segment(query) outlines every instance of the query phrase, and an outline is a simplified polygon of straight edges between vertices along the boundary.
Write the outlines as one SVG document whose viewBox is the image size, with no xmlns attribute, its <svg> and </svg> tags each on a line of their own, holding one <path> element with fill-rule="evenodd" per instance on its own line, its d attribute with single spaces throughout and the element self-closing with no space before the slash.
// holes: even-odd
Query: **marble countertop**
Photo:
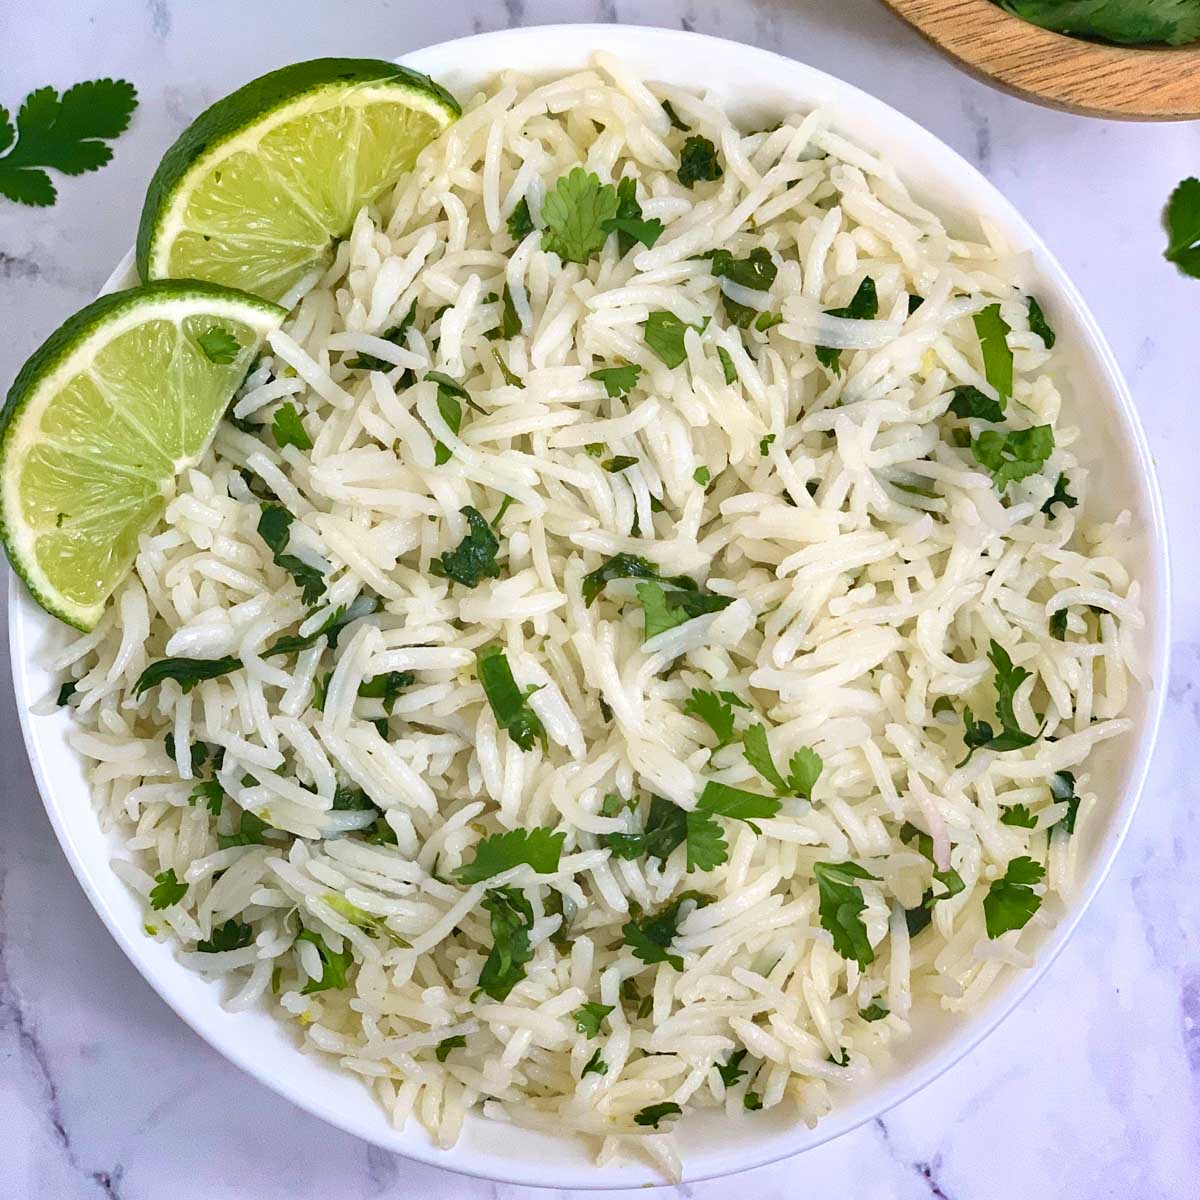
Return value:
<svg viewBox="0 0 1200 1200">
<path fill-rule="evenodd" d="M 1200 717 L 1200 604 L 1187 584 L 1200 546 L 1200 475 L 1188 428 L 1196 429 L 1195 354 L 1200 282 L 1182 279 L 1161 258 L 1160 208 L 1175 183 L 1200 167 L 1200 127 L 1106 123 L 1046 111 L 994 92 L 950 67 L 873 0 L 465 0 L 437 5 L 385 0 L 4 0 L 0 14 L 4 67 L 0 103 L 13 108 L 33 88 L 111 74 L 135 81 L 142 103 L 109 168 L 62 184 L 56 208 L 36 211 L 0 200 L 0 379 L 6 385 L 30 351 L 70 312 L 90 298 L 133 239 L 142 191 L 158 156 L 195 113 L 234 86 L 276 65 L 320 54 L 390 54 L 485 29 L 561 21 L 626 21 L 694 29 L 764 46 L 817 65 L 872 92 L 926 126 L 984 170 L 1044 236 L 1093 307 L 1131 383 L 1156 458 L 1170 525 L 1176 576 L 1174 670 L 1159 749 L 1142 806 L 1114 870 L 1070 944 L 1022 1006 L 985 1043 L 937 1082 L 881 1119 L 799 1158 L 738 1177 L 661 1192 L 704 1200 L 829 1196 L 868 1200 L 1080 1200 L 1196 1197 L 1200 1172 L 1200 822 L 1192 802 L 1200 771 L 1193 759 Z M 479 1182 L 391 1156 L 305 1115 L 228 1064 L 172 1014 L 121 955 L 78 887 L 53 837 L 24 758 L 6 666 L 0 669 L 0 1128 L 0 1196 L 14 1200 L 144 1200 L 441 1198 L 513 1200 L 528 1189 Z"/>
</svg>

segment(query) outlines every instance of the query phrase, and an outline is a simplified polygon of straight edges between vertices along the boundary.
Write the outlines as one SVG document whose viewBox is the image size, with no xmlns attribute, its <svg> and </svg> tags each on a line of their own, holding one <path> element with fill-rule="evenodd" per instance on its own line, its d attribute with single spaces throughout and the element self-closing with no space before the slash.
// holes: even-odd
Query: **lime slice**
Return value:
<svg viewBox="0 0 1200 1200">
<path fill-rule="evenodd" d="M 256 79 L 209 108 L 189 126 L 163 158 L 150 184 L 138 229 L 137 261 L 142 278 L 198 278 L 233 286 L 273 300 L 293 301 L 296 291 L 331 262 L 333 239 L 347 236 L 357 213 L 411 168 L 420 150 L 461 114 L 457 101 L 427 77 L 383 60 L 321 59 L 290 66 Z"/>
<path fill-rule="evenodd" d="M 136 557 L 139 536 L 160 518 L 179 470 L 198 462 L 267 334 L 281 325 L 285 310 L 258 298 L 206 283 L 166 281 L 102 297 L 69 319 L 31 357 L 19 374 L 0 413 L 0 533 L 12 564 L 43 608 L 80 629 L 92 628 Z"/>
</svg>

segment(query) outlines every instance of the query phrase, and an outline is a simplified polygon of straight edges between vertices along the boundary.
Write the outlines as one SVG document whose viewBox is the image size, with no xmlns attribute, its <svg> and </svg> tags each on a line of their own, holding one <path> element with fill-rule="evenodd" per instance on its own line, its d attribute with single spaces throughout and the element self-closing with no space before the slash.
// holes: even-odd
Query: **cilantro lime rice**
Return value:
<svg viewBox="0 0 1200 1200">
<path fill-rule="evenodd" d="M 1140 590 L 1122 565 L 1127 521 L 1090 522 L 1087 470 L 1073 455 L 1078 419 L 1059 397 L 1053 315 L 1020 287 L 1019 261 L 985 229 L 954 235 L 912 199 L 888 163 L 837 136 L 826 113 L 784 114 L 769 129 L 740 129 L 709 99 L 637 79 L 600 54 L 587 70 L 547 82 L 503 74 L 356 225 L 252 370 L 205 460 L 187 473 L 102 622 L 58 659 L 97 802 L 125 843 L 114 869 L 145 902 L 148 935 L 173 939 L 188 966 L 222 980 L 230 1010 L 269 1005 L 303 1045 L 362 1077 L 397 1125 L 416 1119 L 451 1147 L 468 1112 L 582 1138 L 600 1159 L 640 1152 L 677 1177 L 670 1127 L 694 1108 L 720 1108 L 741 1121 L 778 1106 L 811 1124 L 908 1036 L 914 1004 L 972 1009 L 1007 968 L 1029 965 L 1029 940 L 1070 892 L 1078 831 L 1110 797 L 1087 769 L 1095 745 L 1128 732 Z"/>
</svg>

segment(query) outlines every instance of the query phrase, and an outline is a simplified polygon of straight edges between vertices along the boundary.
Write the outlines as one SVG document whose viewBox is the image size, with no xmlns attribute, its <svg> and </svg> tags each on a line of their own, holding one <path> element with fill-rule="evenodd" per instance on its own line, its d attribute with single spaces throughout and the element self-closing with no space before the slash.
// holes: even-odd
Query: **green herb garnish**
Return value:
<svg viewBox="0 0 1200 1200">
<path fill-rule="evenodd" d="M 1011 329 L 1001 316 L 999 303 L 992 303 L 973 315 L 973 320 L 981 348 L 987 382 L 996 390 L 1002 401 L 1011 396 L 1013 387 L 1013 354 L 1007 343 L 1007 336 Z"/>
<path fill-rule="evenodd" d="M 282 449 L 289 445 L 295 446 L 302 451 L 312 450 L 313 443 L 304 427 L 294 404 L 289 401 L 279 406 L 274 415 L 272 423 L 272 433 L 278 447 Z"/>
<path fill-rule="evenodd" d="M 565 832 L 552 832 L 548 827 L 538 827 L 530 830 L 515 829 L 483 839 L 475 845 L 473 861 L 458 868 L 455 873 L 456 880 L 465 884 L 477 883 L 520 865 L 529 865 L 538 874 L 551 874 L 557 871 L 565 836 Z"/>
<path fill-rule="evenodd" d="M 168 679 L 178 682 L 184 694 L 188 693 L 202 681 L 227 674 L 242 667 L 240 658 L 228 656 L 215 659 L 202 659 L 182 657 L 170 657 L 155 661 L 145 668 L 134 685 L 134 697 L 140 697 L 144 692 Z"/>
<path fill-rule="evenodd" d="M 525 965 L 534 957 L 528 937 L 534 921 L 532 906 L 521 891 L 510 887 L 487 890 L 482 905 L 489 912 L 493 946 L 479 976 L 478 987 L 496 1001 L 504 1001 L 518 982 L 526 978 Z"/>
<path fill-rule="evenodd" d="M 699 333 L 703 332 L 705 324 L 695 326 L 686 324 L 671 312 L 659 310 L 651 313 L 642 326 L 647 347 L 670 368 L 675 368 L 686 360 L 686 351 L 684 342 L 686 330 L 692 329 Z"/>
<path fill-rule="evenodd" d="M 1028 856 L 1021 856 L 1009 862 L 1004 876 L 991 884 L 983 902 L 988 938 L 994 939 L 1011 930 L 1023 928 L 1041 905 L 1041 897 L 1034 892 L 1032 886 L 1043 880 L 1045 869 Z"/>
<path fill-rule="evenodd" d="M 854 880 L 877 879 L 857 863 L 849 862 L 834 863 L 818 862 L 813 867 L 819 890 L 819 913 L 821 925 L 832 935 L 835 950 L 845 959 L 855 961 L 864 969 L 875 959 L 861 915 L 866 907 L 861 888 Z"/>
<path fill-rule="evenodd" d="M 872 320 L 878 316 L 878 300 L 876 286 L 872 277 L 866 276 L 859 285 L 849 304 L 843 307 L 825 311 L 827 315 L 845 319 Z M 818 361 L 829 370 L 840 373 L 842 349 L 819 346 L 815 348 Z"/>
<path fill-rule="evenodd" d="M 1039 472 L 1054 449 L 1054 437 L 1051 425 L 1041 425 L 1017 431 L 1002 432 L 997 430 L 986 430 L 972 440 L 971 449 L 975 459 L 992 473 L 993 482 L 1002 495 L 1009 484 Z"/>
<path fill-rule="evenodd" d="M 224 328 L 215 325 L 196 336 L 196 342 L 208 360 L 218 365 L 227 365 L 233 362 L 242 349 L 240 342 Z"/>
<path fill-rule="evenodd" d="M 430 563 L 431 574 L 449 579 L 474 589 L 484 578 L 498 578 L 502 572 L 496 558 L 499 547 L 499 541 L 485 518 L 474 507 L 466 506 L 459 511 L 467 520 L 469 531 L 456 548 L 432 559 Z"/>
<path fill-rule="evenodd" d="M 178 903 L 188 890 L 188 884 L 178 880 L 174 868 L 170 868 L 155 875 L 155 885 L 150 892 L 150 899 L 151 907 L 155 910 L 161 910 Z"/>
<path fill-rule="evenodd" d="M 690 190 L 697 181 L 714 181 L 722 177 L 724 172 L 717 158 L 717 149 L 711 140 L 694 134 L 686 139 L 680 153 L 680 166 L 677 173 L 678 181 Z"/>
<path fill-rule="evenodd" d="M 546 734 L 541 721 L 528 704 L 528 697 L 540 689 L 533 687 L 523 693 L 517 685 L 504 651 L 497 644 L 480 648 L 477 655 L 477 674 L 498 725 L 507 732 L 520 749 L 531 751 L 535 740 L 540 740 L 544 750 L 546 743 Z"/>
</svg>

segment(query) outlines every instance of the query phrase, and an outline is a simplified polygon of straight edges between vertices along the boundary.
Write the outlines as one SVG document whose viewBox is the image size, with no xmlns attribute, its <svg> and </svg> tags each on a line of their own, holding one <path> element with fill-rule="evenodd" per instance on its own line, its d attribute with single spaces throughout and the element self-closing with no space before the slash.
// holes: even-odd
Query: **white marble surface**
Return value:
<svg viewBox="0 0 1200 1200">
<path fill-rule="evenodd" d="M 480 30 L 553 21 L 616 20 L 698 29 L 778 50 L 855 82 L 920 121 L 982 168 L 1043 234 L 1091 303 L 1129 377 L 1156 455 L 1171 527 L 1176 577 L 1174 669 L 1165 724 L 1147 794 L 1116 868 L 1067 949 L 1021 1008 L 982 1046 L 934 1085 L 874 1123 L 802 1157 L 736 1178 L 667 1191 L 701 1200 L 822 1196 L 869 1200 L 1060 1200 L 1192 1198 L 1200 1195 L 1200 827 L 1194 802 L 1200 780 L 1195 750 L 1200 716 L 1200 602 L 1190 587 L 1200 541 L 1196 439 L 1196 328 L 1200 282 L 1181 280 L 1161 258 L 1160 206 L 1177 180 L 1200 169 L 1197 125 L 1155 126 L 1103 123 L 1041 110 L 998 94 L 955 71 L 872 0 L 457 0 L 439 5 L 389 0 L 0 0 L 0 103 L 13 107 L 32 87 L 111 74 L 136 81 L 142 105 L 107 170 L 62 184 L 60 204 L 42 212 L 0 202 L 0 385 L 63 317 L 90 298 L 133 238 L 142 190 L 160 154 L 192 115 L 225 91 L 273 66 L 318 54 L 389 54 Z M 317 1122 L 229 1066 L 170 1013 L 120 954 L 79 890 L 52 836 L 24 759 L 11 692 L 5 681 L 0 688 L 0 1192 L 4 1200 L 157 1200 L 410 1197 L 513 1200 L 526 1189 L 482 1183 L 390 1156 Z"/>
</svg>

